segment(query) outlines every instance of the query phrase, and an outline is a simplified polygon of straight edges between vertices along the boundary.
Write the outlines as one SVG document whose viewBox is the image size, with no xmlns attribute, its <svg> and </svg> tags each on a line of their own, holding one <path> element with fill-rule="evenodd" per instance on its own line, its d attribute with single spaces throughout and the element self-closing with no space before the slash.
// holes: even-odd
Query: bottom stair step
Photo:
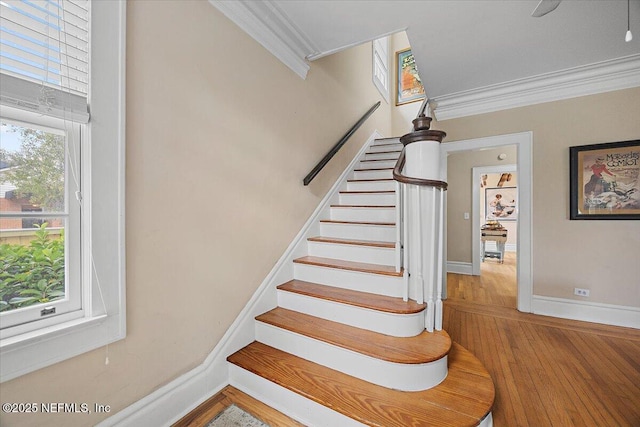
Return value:
<svg viewBox="0 0 640 427">
<path fill-rule="evenodd" d="M 320 419 L 313 416 L 308 408 L 300 408 L 286 397 L 286 391 L 307 399 L 322 407 L 330 409 L 355 422 L 371 426 L 399 427 L 412 426 L 465 426 L 490 425 L 482 421 L 488 419 L 495 394 L 494 385 L 487 371 L 473 355 L 462 347 L 454 343 L 449 354 L 449 370 L 447 378 L 435 388 L 417 392 L 404 392 L 378 386 L 300 358 L 258 342 L 254 342 L 230 356 L 226 359 L 231 363 L 230 376 L 232 385 L 299 420 L 317 426 L 331 426 L 338 418 L 328 419 L 329 411 Z M 260 386 L 260 391 L 255 390 L 254 382 L 245 373 L 251 373 L 272 384 L 274 388 Z M 283 401 L 276 401 L 280 397 Z"/>
</svg>

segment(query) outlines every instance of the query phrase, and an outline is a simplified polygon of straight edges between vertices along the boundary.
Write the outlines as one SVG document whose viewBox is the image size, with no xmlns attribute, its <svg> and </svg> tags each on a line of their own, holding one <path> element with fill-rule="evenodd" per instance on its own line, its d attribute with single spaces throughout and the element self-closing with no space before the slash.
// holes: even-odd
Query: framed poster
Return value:
<svg viewBox="0 0 640 427">
<path fill-rule="evenodd" d="M 501 221 L 506 220 L 517 220 L 517 187 L 499 187 L 495 188 L 485 188 L 485 218 L 487 221 L 492 220 L 497 220 Z"/>
<path fill-rule="evenodd" d="M 570 147 L 570 219 L 574 220 L 581 219 L 640 219 L 640 140 L 627 141 Z"/>
<path fill-rule="evenodd" d="M 419 75 L 411 49 L 406 49 L 401 51 L 396 52 L 396 105 L 400 105 L 424 99 L 425 95 L 425 91 Z"/>
</svg>

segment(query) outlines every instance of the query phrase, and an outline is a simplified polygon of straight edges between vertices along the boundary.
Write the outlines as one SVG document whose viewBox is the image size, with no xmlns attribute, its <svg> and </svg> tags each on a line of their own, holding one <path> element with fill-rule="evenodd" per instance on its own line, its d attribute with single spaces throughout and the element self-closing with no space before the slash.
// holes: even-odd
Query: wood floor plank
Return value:
<svg viewBox="0 0 640 427">
<path fill-rule="evenodd" d="M 424 310 L 427 304 L 420 304 L 412 300 L 404 301 L 400 298 L 391 297 L 375 294 L 362 292 L 330 286 L 321 285 L 304 281 L 294 279 L 290 281 L 278 286 L 277 289 L 332 301 L 393 314 L 414 314 Z"/>
<path fill-rule="evenodd" d="M 437 331 L 433 333 L 424 332 L 414 337 L 399 338 L 370 331 L 338 323 L 278 307 L 266 313 L 257 316 L 255 320 L 318 340 L 377 359 L 400 364 L 420 364 L 429 363 L 440 359 L 449 353 L 451 346 L 451 341 L 446 331 Z"/>
</svg>

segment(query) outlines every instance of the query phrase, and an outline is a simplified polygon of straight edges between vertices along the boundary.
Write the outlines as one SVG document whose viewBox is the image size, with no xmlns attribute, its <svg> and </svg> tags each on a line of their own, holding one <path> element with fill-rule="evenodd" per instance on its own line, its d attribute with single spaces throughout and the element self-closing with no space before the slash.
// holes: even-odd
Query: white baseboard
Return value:
<svg viewBox="0 0 640 427">
<path fill-rule="evenodd" d="M 277 306 L 277 295 L 276 286 L 293 278 L 293 259 L 306 254 L 306 239 L 317 231 L 312 228 L 318 224 L 321 215 L 328 209 L 332 199 L 336 197 L 341 186 L 345 183 L 348 176 L 373 140 L 382 136 L 376 129 L 369 137 L 355 157 L 325 196 L 274 267 L 261 284 L 225 334 L 202 364 L 179 377 L 98 424 L 98 427 L 119 426 L 170 426 L 229 383 L 229 372 L 226 358 L 255 339 L 255 328 L 254 317 Z"/>
<path fill-rule="evenodd" d="M 467 262 L 447 261 L 446 266 L 448 273 L 453 273 L 467 275 L 473 275 L 472 264 Z"/>
<path fill-rule="evenodd" d="M 640 329 L 640 308 L 607 304 L 587 302 L 558 298 L 534 295 L 532 298 L 532 312 L 535 314 L 604 324 L 618 326 Z"/>
</svg>

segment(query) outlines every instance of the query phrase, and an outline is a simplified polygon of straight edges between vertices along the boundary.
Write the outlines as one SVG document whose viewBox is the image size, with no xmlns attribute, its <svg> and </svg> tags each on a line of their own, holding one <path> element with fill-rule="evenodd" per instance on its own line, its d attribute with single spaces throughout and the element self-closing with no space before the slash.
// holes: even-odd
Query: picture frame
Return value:
<svg viewBox="0 0 640 427">
<path fill-rule="evenodd" d="M 485 188 L 485 220 L 488 221 L 492 220 L 503 221 L 516 221 L 518 216 L 517 201 L 518 191 L 517 187 L 495 187 L 493 188 Z"/>
<path fill-rule="evenodd" d="M 411 49 L 410 48 L 396 52 L 396 106 L 418 101 L 425 99 L 425 90 L 419 75 Z"/>
<path fill-rule="evenodd" d="M 570 167 L 570 220 L 640 220 L 640 140 L 625 141 L 569 147 Z"/>
</svg>

